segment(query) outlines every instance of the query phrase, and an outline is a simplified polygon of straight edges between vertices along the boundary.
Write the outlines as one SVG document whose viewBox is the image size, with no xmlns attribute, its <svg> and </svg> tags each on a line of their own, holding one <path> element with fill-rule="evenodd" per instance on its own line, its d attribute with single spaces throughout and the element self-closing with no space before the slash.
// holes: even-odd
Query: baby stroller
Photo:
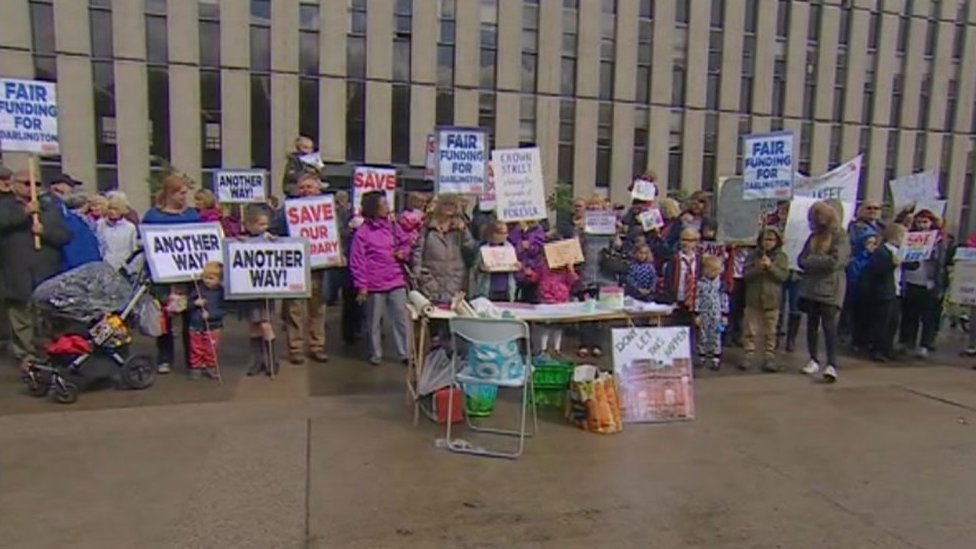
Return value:
<svg viewBox="0 0 976 549">
<path fill-rule="evenodd" d="M 47 359 L 32 360 L 22 377 L 30 394 L 37 397 L 52 395 L 57 402 L 68 404 L 75 402 L 81 389 L 98 380 L 109 378 L 115 381 L 117 387 L 136 390 L 146 389 L 154 383 L 156 371 L 150 356 L 130 354 L 132 339 L 127 323 L 137 310 L 151 309 L 151 298 L 148 294 L 150 283 L 144 268 L 131 277 L 125 275 L 127 269 L 118 271 L 106 263 L 98 262 L 85 264 L 45 281 L 35 290 L 33 298 L 42 322 L 53 337 L 46 347 Z"/>
</svg>

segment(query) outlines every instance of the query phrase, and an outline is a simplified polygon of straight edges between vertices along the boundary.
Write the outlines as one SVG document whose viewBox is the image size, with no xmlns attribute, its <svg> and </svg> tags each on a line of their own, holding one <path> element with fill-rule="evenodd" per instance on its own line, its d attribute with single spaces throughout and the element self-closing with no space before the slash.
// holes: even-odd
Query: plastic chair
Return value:
<svg viewBox="0 0 976 549">
<path fill-rule="evenodd" d="M 468 414 L 464 413 L 467 426 L 473 431 L 502 436 L 518 437 L 518 448 L 514 453 L 474 447 L 460 439 L 452 439 L 452 421 L 446 423 L 446 447 L 453 452 L 499 458 L 516 459 L 523 453 L 526 438 L 534 435 L 538 428 L 535 403 L 529 392 L 532 388 L 532 373 L 529 325 L 524 321 L 506 319 L 489 319 L 458 317 L 449 320 L 452 349 L 452 369 L 455 386 L 462 383 L 490 385 L 500 388 L 522 388 L 520 422 L 518 430 L 480 427 L 473 424 Z M 459 338 L 471 345 L 489 345 L 498 347 L 512 342 L 524 344 L 524 352 L 518 352 L 523 367 L 521 376 L 513 378 L 505 376 L 501 370 L 496 378 L 475 375 L 472 364 L 463 370 L 458 370 L 458 342 Z M 532 432 L 526 431 L 527 413 L 530 406 L 532 415 Z M 450 391 L 448 410 L 453 409 L 454 391 Z"/>
</svg>

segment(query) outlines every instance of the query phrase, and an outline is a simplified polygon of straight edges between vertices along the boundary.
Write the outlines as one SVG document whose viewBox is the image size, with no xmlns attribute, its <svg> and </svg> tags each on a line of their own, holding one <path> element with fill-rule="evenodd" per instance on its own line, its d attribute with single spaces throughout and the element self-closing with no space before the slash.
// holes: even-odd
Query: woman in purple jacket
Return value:
<svg viewBox="0 0 976 549">
<path fill-rule="evenodd" d="M 356 229 L 352 239 L 349 266 L 358 301 L 365 304 L 369 332 L 370 364 L 380 365 L 382 354 L 382 323 L 384 316 L 389 315 L 392 325 L 397 357 L 404 364 L 408 359 L 409 316 L 406 306 L 407 298 L 405 266 L 410 256 L 410 244 L 406 235 L 398 225 L 390 219 L 390 208 L 382 192 L 373 192 L 363 195 L 361 209 L 364 223 Z"/>
</svg>

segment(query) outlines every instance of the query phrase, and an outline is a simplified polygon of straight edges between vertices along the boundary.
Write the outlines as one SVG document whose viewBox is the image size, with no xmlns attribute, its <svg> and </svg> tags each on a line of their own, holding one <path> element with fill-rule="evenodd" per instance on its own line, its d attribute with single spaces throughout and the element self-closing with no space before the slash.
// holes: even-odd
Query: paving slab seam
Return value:
<svg viewBox="0 0 976 549">
<path fill-rule="evenodd" d="M 908 393 L 927 399 L 942 403 L 954 407 L 963 409 L 972 412 L 976 412 L 976 407 L 970 406 L 966 404 L 942 397 L 930 394 L 925 392 L 900 385 L 894 385 L 893 387 Z"/>
</svg>

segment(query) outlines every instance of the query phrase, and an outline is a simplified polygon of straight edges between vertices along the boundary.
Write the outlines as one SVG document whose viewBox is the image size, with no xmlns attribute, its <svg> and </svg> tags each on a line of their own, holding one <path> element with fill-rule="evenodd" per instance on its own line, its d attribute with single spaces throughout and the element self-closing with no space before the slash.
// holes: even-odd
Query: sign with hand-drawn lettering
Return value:
<svg viewBox="0 0 976 549">
<path fill-rule="evenodd" d="M 662 327 L 658 328 L 620 328 L 611 330 L 613 350 L 613 367 L 620 391 L 622 416 L 625 423 L 662 422 L 693 419 L 695 414 L 690 336 L 688 327 Z"/>
</svg>

